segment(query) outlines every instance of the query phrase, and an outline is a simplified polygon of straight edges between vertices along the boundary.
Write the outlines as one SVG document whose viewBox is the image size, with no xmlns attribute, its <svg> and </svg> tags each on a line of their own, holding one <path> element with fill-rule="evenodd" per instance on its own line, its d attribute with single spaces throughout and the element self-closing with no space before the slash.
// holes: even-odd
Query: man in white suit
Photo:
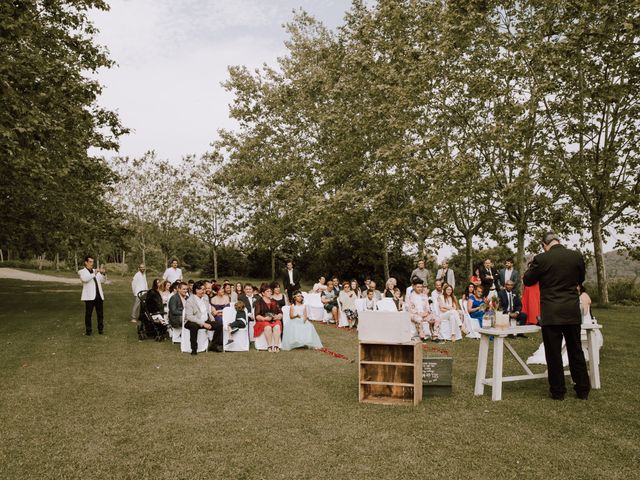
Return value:
<svg viewBox="0 0 640 480">
<path fill-rule="evenodd" d="M 104 334 L 103 309 L 104 296 L 102 288 L 102 284 L 105 280 L 105 269 L 94 269 L 94 257 L 87 255 L 84 261 L 85 268 L 78 271 L 83 287 L 81 296 L 81 300 L 85 302 L 85 335 L 90 336 L 92 333 L 92 317 L 94 306 L 96 311 L 97 316 L 98 334 Z"/>
</svg>

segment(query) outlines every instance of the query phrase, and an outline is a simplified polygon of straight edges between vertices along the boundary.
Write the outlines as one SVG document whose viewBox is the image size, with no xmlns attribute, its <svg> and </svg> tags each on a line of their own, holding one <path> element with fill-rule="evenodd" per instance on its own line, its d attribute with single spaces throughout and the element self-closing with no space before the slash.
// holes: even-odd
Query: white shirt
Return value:
<svg viewBox="0 0 640 480">
<path fill-rule="evenodd" d="M 148 284 L 147 279 L 145 273 L 138 271 L 134 276 L 131 284 L 132 288 L 133 295 L 136 296 L 139 292 L 148 290 Z"/>
<path fill-rule="evenodd" d="M 504 275 L 504 279 L 505 283 L 510 280 L 513 273 L 513 269 L 505 269 Z"/>
<path fill-rule="evenodd" d="M 197 298 L 197 304 L 199 308 L 200 312 L 200 319 L 202 323 L 206 322 L 208 320 L 209 304 L 208 299 L 206 295 L 204 295 L 200 298 Z"/>
<path fill-rule="evenodd" d="M 183 278 L 181 268 L 176 268 L 170 267 L 165 270 L 165 271 L 163 275 L 163 278 L 173 284 L 175 281 L 180 280 Z"/>
<path fill-rule="evenodd" d="M 294 284 L 293 275 L 293 269 L 289 270 L 288 271 L 290 285 L 292 285 Z"/>
</svg>

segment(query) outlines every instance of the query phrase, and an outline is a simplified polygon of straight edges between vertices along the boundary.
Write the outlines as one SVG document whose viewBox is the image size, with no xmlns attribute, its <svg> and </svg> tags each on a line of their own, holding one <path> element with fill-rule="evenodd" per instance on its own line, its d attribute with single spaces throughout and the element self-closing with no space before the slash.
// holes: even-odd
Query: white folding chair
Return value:
<svg viewBox="0 0 640 480">
<path fill-rule="evenodd" d="M 206 352 L 209 344 L 209 339 L 208 330 L 204 329 L 199 329 L 197 339 L 197 352 Z M 190 331 L 184 328 L 184 320 L 183 325 L 181 332 L 181 352 L 186 353 L 191 353 L 190 335 Z"/>
<path fill-rule="evenodd" d="M 308 308 L 308 316 L 309 320 L 316 321 L 325 321 L 325 316 L 326 312 L 322 303 L 320 294 L 315 293 L 306 295 L 305 302 Z"/>
<path fill-rule="evenodd" d="M 235 334 L 230 335 L 228 331 L 227 326 L 235 320 L 236 312 L 235 308 L 231 306 L 223 308 L 223 342 L 224 352 L 249 351 L 249 337 L 248 332 L 244 329 L 239 329 Z M 231 344 L 227 344 L 230 337 L 234 340 Z M 245 308 L 245 314 L 247 313 Z M 249 328 L 248 326 L 244 328 Z"/>
<path fill-rule="evenodd" d="M 355 302 L 357 312 L 361 312 L 365 310 L 366 303 L 366 299 L 362 298 L 358 298 Z"/>
</svg>

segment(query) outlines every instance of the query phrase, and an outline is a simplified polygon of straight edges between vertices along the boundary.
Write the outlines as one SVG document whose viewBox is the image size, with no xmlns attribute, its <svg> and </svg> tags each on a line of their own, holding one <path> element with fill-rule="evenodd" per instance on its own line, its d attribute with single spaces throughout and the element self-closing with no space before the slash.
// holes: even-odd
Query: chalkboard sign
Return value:
<svg viewBox="0 0 640 480">
<path fill-rule="evenodd" d="M 453 359 L 450 357 L 425 357 L 423 360 L 422 377 L 423 385 L 423 396 L 437 396 L 450 395 L 452 391 L 452 367 Z"/>
</svg>

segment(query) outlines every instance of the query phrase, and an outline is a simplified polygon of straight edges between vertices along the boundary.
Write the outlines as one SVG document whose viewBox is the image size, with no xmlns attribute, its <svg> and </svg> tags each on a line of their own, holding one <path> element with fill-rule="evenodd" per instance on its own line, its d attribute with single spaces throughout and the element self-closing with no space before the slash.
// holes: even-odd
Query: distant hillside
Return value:
<svg viewBox="0 0 640 480">
<path fill-rule="evenodd" d="M 624 278 L 629 279 L 633 279 L 640 275 L 640 262 L 630 258 L 625 250 L 616 250 L 604 254 L 608 279 L 620 279 Z M 596 276 L 595 260 L 591 257 L 587 266 L 587 279 L 595 282 Z"/>
</svg>

